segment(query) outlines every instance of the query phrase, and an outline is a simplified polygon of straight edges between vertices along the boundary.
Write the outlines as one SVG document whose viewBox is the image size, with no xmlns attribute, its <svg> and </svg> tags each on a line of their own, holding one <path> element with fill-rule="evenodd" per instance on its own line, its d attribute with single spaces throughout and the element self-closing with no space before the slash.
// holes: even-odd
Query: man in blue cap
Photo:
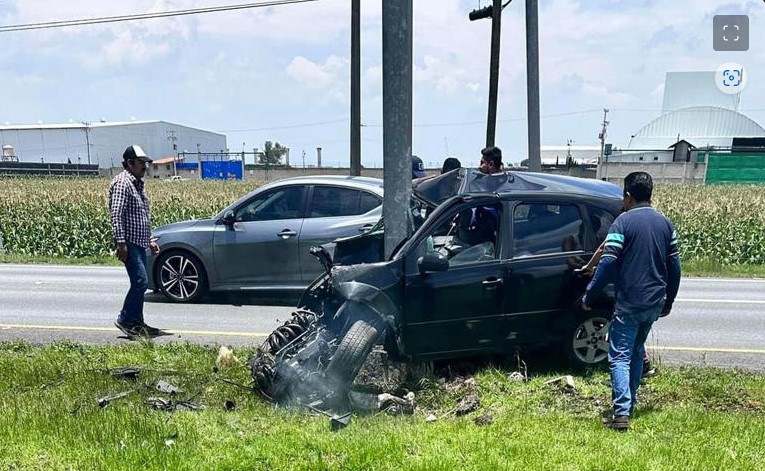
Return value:
<svg viewBox="0 0 765 471">
<path fill-rule="evenodd" d="M 426 176 L 424 169 L 424 164 L 422 160 L 417 155 L 412 155 L 411 159 L 412 165 L 412 179 L 422 178 Z"/>
</svg>

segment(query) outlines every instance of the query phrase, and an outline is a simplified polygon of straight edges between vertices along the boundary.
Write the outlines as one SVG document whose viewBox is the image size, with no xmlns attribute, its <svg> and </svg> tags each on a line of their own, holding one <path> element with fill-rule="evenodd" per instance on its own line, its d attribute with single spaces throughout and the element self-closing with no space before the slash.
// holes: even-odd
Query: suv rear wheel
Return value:
<svg viewBox="0 0 765 471">
<path fill-rule="evenodd" d="M 609 316 L 597 311 L 581 311 L 574 322 L 565 340 L 564 348 L 568 359 L 571 365 L 578 368 L 597 366 L 607 361 L 609 348 L 608 337 L 608 331 L 610 323 Z"/>
</svg>

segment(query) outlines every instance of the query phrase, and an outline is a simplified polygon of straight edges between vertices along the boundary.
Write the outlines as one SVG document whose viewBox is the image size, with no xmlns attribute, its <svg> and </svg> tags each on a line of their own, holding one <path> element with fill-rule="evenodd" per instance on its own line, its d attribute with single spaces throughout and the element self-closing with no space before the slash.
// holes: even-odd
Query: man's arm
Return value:
<svg viewBox="0 0 765 471">
<path fill-rule="evenodd" d="M 126 184 L 122 181 L 117 181 L 113 186 L 110 193 L 109 205 L 110 215 L 110 220 L 112 228 L 113 238 L 117 244 L 125 244 L 126 240 L 126 231 L 124 225 L 124 219 L 123 217 L 127 202 L 127 189 Z"/>
<path fill-rule="evenodd" d="M 663 317 L 670 313 L 674 301 L 678 292 L 681 276 L 681 263 L 680 259 L 677 232 L 673 229 L 671 239 L 669 246 L 669 252 L 667 260 L 667 273 L 668 275 L 666 291 L 667 295 L 664 307 L 661 314 Z"/>
<path fill-rule="evenodd" d="M 582 302 L 584 309 L 589 309 L 589 304 L 595 300 L 601 293 L 606 286 L 614 279 L 618 266 L 617 262 L 620 256 L 624 246 L 624 237 L 618 217 L 617 220 L 613 223 L 603 244 L 603 253 L 598 263 L 596 272 L 594 277 L 589 284 Z"/>
</svg>

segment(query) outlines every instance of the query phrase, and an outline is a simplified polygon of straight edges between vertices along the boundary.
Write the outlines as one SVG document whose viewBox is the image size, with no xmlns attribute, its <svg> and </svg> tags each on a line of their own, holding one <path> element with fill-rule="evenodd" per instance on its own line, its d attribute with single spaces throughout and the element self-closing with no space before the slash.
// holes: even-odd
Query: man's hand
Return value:
<svg viewBox="0 0 765 471">
<path fill-rule="evenodd" d="M 153 241 L 150 241 L 150 247 L 151 253 L 155 255 L 159 253 L 160 251 L 160 249 L 156 241 L 155 240 L 151 240 Z"/>
<path fill-rule="evenodd" d="M 583 298 L 581 302 L 581 308 L 585 311 L 591 311 L 592 309 L 592 307 L 587 304 L 585 298 Z"/>
<path fill-rule="evenodd" d="M 666 303 L 665 301 L 665 304 L 661 312 L 659 317 L 665 317 L 669 315 L 671 311 L 672 307 L 672 303 Z"/>
<path fill-rule="evenodd" d="M 127 260 L 128 256 L 128 252 L 127 245 L 124 243 L 119 243 L 116 250 L 116 255 L 119 260 L 124 263 Z"/>
</svg>

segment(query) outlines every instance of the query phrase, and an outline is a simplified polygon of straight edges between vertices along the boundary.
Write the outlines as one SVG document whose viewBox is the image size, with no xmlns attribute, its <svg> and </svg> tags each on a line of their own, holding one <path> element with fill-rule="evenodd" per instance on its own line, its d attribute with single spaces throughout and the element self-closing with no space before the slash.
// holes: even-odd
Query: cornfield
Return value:
<svg viewBox="0 0 765 471">
<path fill-rule="evenodd" d="M 111 250 L 111 235 L 107 207 L 108 180 L 102 179 L 0 178 L 0 231 L 7 253 L 52 257 L 70 257 L 107 256 Z M 711 259 L 724 264 L 765 264 L 765 193 L 761 187 L 747 186 L 716 186 L 712 187 L 678 186 L 660 186 L 655 191 L 654 204 L 673 220 L 679 233 L 683 258 Z M 154 227 L 186 219 L 210 217 L 239 197 L 257 187 L 260 183 L 207 181 L 165 182 L 148 180 L 146 187 L 151 202 Z"/>
<path fill-rule="evenodd" d="M 0 234 L 3 238 L 6 252 L 16 254 L 52 257 L 80 257 L 109 255 L 112 249 L 112 240 L 108 209 L 108 194 L 109 180 L 97 179 L 2 178 L 0 182 Z M 146 190 L 151 203 L 153 227 L 189 219 L 210 217 L 243 195 L 259 186 L 258 182 L 204 181 L 196 180 L 173 182 L 147 180 Z"/>
</svg>

